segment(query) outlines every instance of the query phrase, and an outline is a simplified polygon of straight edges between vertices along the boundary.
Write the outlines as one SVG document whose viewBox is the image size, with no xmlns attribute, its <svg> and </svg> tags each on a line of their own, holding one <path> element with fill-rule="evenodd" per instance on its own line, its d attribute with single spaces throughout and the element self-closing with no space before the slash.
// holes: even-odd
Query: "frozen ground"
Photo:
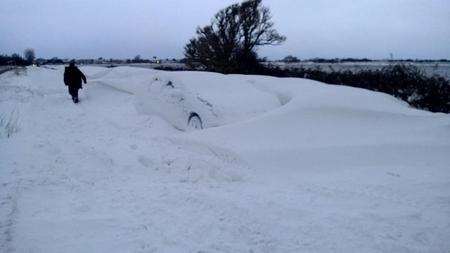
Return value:
<svg viewBox="0 0 450 253">
<path fill-rule="evenodd" d="M 9 71 L 0 77 L 0 136 L 0 252 L 369 252 L 449 252 L 450 246 L 450 117 L 411 109 L 388 95 L 340 86 L 330 86 L 303 79 L 281 79 L 251 76 L 228 76 L 200 73 L 169 73 L 180 80 L 197 76 L 198 82 L 220 80 L 246 82 L 258 90 L 275 96 L 281 104 L 277 108 L 235 124 L 189 133 L 179 131 L 158 117 L 147 113 L 145 108 L 135 109 L 140 100 L 129 92 L 146 85 L 158 71 L 132 68 L 117 68 L 108 73 L 102 68 L 89 67 L 82 69 L 88 76 L 88 82 L 81 94 L 81 104 L 73 105 L 62 82 L 62 67 L 54 69 L 30 68 L 19 75 Z M 108 79 L 120 72 L 123 83 Z"/>
</svg>

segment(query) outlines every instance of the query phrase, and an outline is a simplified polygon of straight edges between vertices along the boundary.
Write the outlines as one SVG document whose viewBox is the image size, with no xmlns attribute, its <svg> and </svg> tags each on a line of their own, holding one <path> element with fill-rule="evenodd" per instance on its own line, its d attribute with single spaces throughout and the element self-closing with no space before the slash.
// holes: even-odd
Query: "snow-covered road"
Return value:
<svg viewBox="0 0 450 253">
<path fill-rule="evenodd" d="M 103 84 L 100 79 L 107 73 L 103 68 L 87 67 L 82 69 L 91 81 L 81 93 L 81 104 L 73 105 L 62 82 L 62 67 L 54 69 L 30 68 L 19 76 L 10 71 L 0 76 L 0 116 L 8 121 L 11 114 L 18 119 L 18 129 L 9 139 L 5 135 L 5 126 L 0 125 L 0 181 L 0 252 L 356 252 L 448 252 L 450 247 L 450 119 L 448 115 L 427 113 L 410 109 L 388 96 L 351 88 L 320 85 L 307 80 L 236 76 L 228 78 L 247 79 L 259 89 L 288 97 L 286 105 L 252 119 L 231 125 L 188 133 L 178 131 L 162 119 L 136 109 L 136 97 Z M 145 83 L 156 71 L 138 69 L 133 76 Z M 190 73 L 172 73 L 181 79 Z"/>
</svg>

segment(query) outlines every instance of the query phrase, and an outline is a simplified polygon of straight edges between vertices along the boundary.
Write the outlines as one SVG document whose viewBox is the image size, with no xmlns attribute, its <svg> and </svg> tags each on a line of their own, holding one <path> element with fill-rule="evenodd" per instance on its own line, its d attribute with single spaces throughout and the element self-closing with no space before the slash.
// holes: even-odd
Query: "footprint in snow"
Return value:
<svg viewBox="0 0 450 253">
<path fill-rule="evenodd" d="M 149 168 L 153 166 L 154 165 L 153 161 L 149 158 L 144 156 L 139 156 L 138 158 L 138 162 L 143 166 L 147 168 Z"/>
<path fill-rule="evenodd" d="M 395 173 L 391 172 L 387 172 L 386 174 L 390 176 L 400 178 L 401 177 L 400 174 Z"/>
</svg>

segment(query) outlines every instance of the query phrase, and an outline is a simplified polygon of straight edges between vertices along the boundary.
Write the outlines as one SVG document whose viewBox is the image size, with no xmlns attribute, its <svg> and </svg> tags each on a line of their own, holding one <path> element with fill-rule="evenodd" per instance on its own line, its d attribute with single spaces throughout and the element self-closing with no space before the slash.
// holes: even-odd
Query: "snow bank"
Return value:
<svg viewBox="0 0 450 253">
<path fill-rule="evenodd" d="M 48 69 L 31 67 L 18 75 L 12 72 L 0 75 L 0 115 L 8 115 L 15 110 L 19 116 L 19 130 L 9 138 L 0 138 L 0 252 L 293 252 L 445 252 L 449 249 L 450 177 L 450 119 L 448 115 L 430 113 L 413 109 L 391 96 L 359 89 L 328 85 L 304 79 L 292 79 L 193 72 L 167 72 L 125 67 L 109 69 L 85 66 L 80 68 L 88 75 L 88 83 L 80 94 L 81 104 L 73 105 L 62 80 L 63 66 Z M 217 126 L 200 131 L 188 132 L 178 131 L 170 122 L 177 114 L 164 118 L 166 106 L 157 102 L 157 90 L 169 81 L 196 106 L 198 95 L 220 115 Z"/>
</svg>

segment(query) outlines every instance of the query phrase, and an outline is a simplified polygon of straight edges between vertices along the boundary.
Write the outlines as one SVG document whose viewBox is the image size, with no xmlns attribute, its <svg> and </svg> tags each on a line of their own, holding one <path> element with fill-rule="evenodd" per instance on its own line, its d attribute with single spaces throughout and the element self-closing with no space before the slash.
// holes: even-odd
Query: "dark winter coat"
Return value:
<svg viewBox="0 0 450 253">
<path fill-rule="evenodd" d="M 64 81 L 65 85 L 74 88 L 78 88 L 78 89 L 82 88 L 82 80 L 85 84 L 86 82 L 86 78 L 84 74 L 75 66 L 70 66 L 65 68 L 64 77 Z"/>
</svg>

